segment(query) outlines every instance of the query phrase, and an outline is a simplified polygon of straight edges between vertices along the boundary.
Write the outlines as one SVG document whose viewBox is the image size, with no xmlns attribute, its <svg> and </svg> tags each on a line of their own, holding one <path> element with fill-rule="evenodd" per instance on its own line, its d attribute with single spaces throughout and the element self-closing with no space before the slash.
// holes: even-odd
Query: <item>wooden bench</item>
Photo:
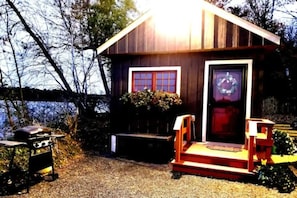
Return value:
<svg viewBox="0 0 297 198">
<path fill-rule="evenodd" d="M 112 147 L 112 151 L 115 155 L 133 159 L 143 161 L 155 162 L 160 163 L 166 163 L 171 159 L 174 152 L 174 143 L 173 136 L 168 134 L 162 134 L 136 133 L 119 133 L 112 135 L 111 145 Z"/>
<path fill-rule="evenodd" d="M 115 136 L 127 137 L 138 138 L 153 139 L 166 141 L 170 141 L 172 139 L 172 135 L 161 135 L 157 134 L 141 133 L 119 133 L 114 135 L 117 135 Z"/>
</svg>

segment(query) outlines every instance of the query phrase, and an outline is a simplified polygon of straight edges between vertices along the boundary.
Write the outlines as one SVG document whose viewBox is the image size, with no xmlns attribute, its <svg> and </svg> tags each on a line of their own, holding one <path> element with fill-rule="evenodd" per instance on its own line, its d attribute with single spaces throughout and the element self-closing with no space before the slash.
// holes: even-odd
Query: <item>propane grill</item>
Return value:
<svg viewBox="0 0 297 198">
<path fill-rule="evenodd" d="M 10 162 L 9 167 L 9 171 L 12 170 L 13 162 L 15 155 L 15 151 L 16 147 L 21 146 L 29 148 L 29 153 L 27 181 L 27 192 L 29 192 L 29 188 L 30 186 L 31 180 L 36 174 L 40 175 L 40 172 L 45 169 L 49 168 L 50 172 L 48 175 L 52 177 L 50 179 L 55 180 L 59 175 L 54 173 L 54 162 L 53 158 L 52 151 L 54 145 L 55 139 L 60 137 L 64 137 L 63 135 L 59 135 L 53 134 L 51 130 L 45 127 L 37 126 L 27 126 L 22 128 L 21 128 L 14 131 L 14 136 L 6 140 L 0 141 L 0 145 L 2 145 L 8 148 L 13 148 L 13 153 Z"/>
</svg>

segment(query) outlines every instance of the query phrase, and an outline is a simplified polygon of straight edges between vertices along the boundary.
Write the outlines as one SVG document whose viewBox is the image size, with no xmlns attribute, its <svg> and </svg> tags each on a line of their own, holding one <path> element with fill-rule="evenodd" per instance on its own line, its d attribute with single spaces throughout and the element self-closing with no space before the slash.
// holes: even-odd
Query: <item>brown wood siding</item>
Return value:
<svg viewBox="0 0 297 198">
<path fill-rule="evenodd" d="M 240 28 L 239 33 L 239 39 L 240 37 L 239 41 L 239 45 L 240 47 L 244 46 L 248 46 L 249 42 L 249 32 L 247 30 Z"/>
<path fill-rule="evenodd" d="M 202 45 L 202 28 L 204 24 L 203 21 L 202 11 L 201 10 L 197 10 L 197 18 L 198 19 L 194 20 L 193 24 L 195 24 L 190 27 L 191 32 L 190 33 L 190 49 L 201 49 Z"/>
<path fill-rule="evenodd" d="M 222 19 L 222 18 L 216 16 L 215 19 L 214 28 L 215 26 L 214 32 L 215 30 L 214 38 L 215 42 L 214 43 L 214 47 L 217 48 L 225 48 L 227 43 L 226 36 L 227 38 L 227 21 Z M 232 33 L 231 34 L 232 36 Z"/>
<path fill-rule="evenodd" d="M 128 47 L 127 52 L 134 51 L 138 51 L 138 44 L 137 46 L 138 42 L 141 46 L 142 42 L 139 43 L 138 41 L 137 43 L 138 39 L 139 33 L 138 35 L 139 29 L 137 29 L 139 28 L 135 29 L 135 31 L 132 31 L 131 34 L 128 34 L 128 38 L 126 40 L 126 44 Z"/>
<path fill-rule="evenodd" d="M 145 42 L 141 42 L 142 39 L 147 37 L 147 35 L 148 37 L 147 32 L 145 28 L 147 28 L 143 25 L 140 25 L 137 30 L 137 28 L 134 30 L 137 31 L 136 37 L 135 41 L 137 42 L 135 44 L 137 48 L 136 47 L 136 51 L 146 51 L 146 44 Z"/>
<path fill-rule="evenodd" d="M 150 27 L 149 24 L 150 26 L 149 20 L 148 22 L 143 24 L 145 31 L 145 36 L 147 37 L 139 37 L 139 42 L 144 42 L 145 47 L 143 47 L 147 50 L 145 51 L 153 51 L 154 48 L 155 50 L 155 42 L 154 27 Z"/>
<path fill-rule="evenodd" d="M 204 12 L 204 22 L 205 20 L 204 27 L 204 39 L 203 44 L 204 42 L 203 49 L 210 49 L 214 48 L 214 16 L 216 16 L 209 12 Z"/>
<path fill-rule="evenodd" d="M 264 42 L 262 37 L 261 37 L 257 35 L 253 34 L 252 37 L 253 45 L 257 46 L 255 45 L 259 46 L 263 45 Z"/>
<path fill-rule="evenodd" d="M 152 18 L 148 19 L 107 49 L 103 54 L 128 54 L 164 52 L 173 52 L 184 51 L 218 49 L 244 47 L 262 46 L 268 44 L 273 44 L 260 36 L 254 34 L 226 20 L 206 11 L 199 11 L 197 19 L 190 24 L 188 28 L 184 28 L 183 31 L 176 31 L 176 35 L 165 35 L 158 32 Z"/>
<path fill-rule="evenodd" d="M 233 24 L 229 22 L 227 22 L 226 27 L 227 25 L 226 30 L 226 35 L 229 35 L 227 36 L 226 37 L 226 46 L 227 48 L 231 48 L 233 45 L 233 39 L 232 39 L 234 34 L 233 29 L 234 31 Z"/>
<path fill-rule="evenodd" d="M 204 69 L 206 60 L 238 59 L 246 58 L 250 58 L 254 60 L 253 69 L 253 81 L 252 116 L 261 116 L 260 112 L 259 112 L 261 105 L 263 86 L 263 64 L 265 61 L 265 57 L 260 49 L 257 50 L 223 51 L 199 53 L 167 54 L 144 55 L 122 56 L 115 56 L 111 57 L 112 61 L 112 91 L 113 101 L 111 110 L 113 118 L 113 125 L 116 131 L 124 132 L 128 130 L 127 123 L 129 119 L 119 106 L 119 97 L 128 90 L 128 68 L 134 66 L 152 67 L 161 66 L 181 66 L 181 90 L 180 94 L 183 101 L 183 113 L 190 113 L 195 115 L 197 119 L 196 126 L 196 135 L 199 135 L 201 128 L 203 101 Z"/>
<path fill-rule="evenodd" d="M 239 26 L 233 25 L 233 29 L 232 42 L 232 47 L 235 48 L 238 46 L 239 46 L 239 39 L 240 41 L 239 37 L 240 39 L 239 34 L 239 29 L 241 28 L 237 27 Z"/>
<path fill-rule="evenodd" d="M 127 48 L 127 44 L 129 40 L 128 39 L 128 35 L 125 36 L 121 39 L 119 40 L 117 48 L 115 49 L 116 51 L 114 52 L 119 53 L 117 52 L 127 53 L 126 46 Z"/>
</svg>

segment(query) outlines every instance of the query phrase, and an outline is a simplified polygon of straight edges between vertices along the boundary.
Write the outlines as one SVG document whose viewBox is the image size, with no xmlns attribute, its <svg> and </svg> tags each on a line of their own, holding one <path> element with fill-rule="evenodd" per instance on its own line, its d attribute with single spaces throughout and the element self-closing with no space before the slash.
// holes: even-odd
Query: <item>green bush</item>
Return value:
<svg viewBox="0 0 297 198">
<path fill-rule="evenodd" d="M 292 192 L 295 188 L 296 184 L 296 177 L 292 171 L 289 167 L 289 164 L 283 164 L 263 165 L 263 164 L 257 168 L 257 175 L 259 184 L 263 185 L 270 188 L 277 188 L 279 192 L 284 193 L 288 193 Z M 296 146 L 291 138 L 287 133 L 280 130 L 275 129 L 273 132 L 273 137 L 275 149 L 275 153 L 273 154 L 288 155 L 293 155 L 296 150 Z"/>
<path fill-rule="evenodd" d="M 292 171 L 289 167 L 288 164 L 275 164 L 273 165 L 262 165 L 258 167 L 257 173 L 259 184 L 263 185 L 269 188 L 277 188 L 280 193 L 288 193 L 292 192 L 295 188 L 296 182 L 296 177 Z"/>
<path fill-rule="evenodd" d="M 296 147 L 293 141 L 289 135 L 287 133 L 277 129 L 276 128 L 273 132 L 273 137 L 275 149 L 275 154 L 286 155 L 291 155 L 296 151 Z"/>
</svg>

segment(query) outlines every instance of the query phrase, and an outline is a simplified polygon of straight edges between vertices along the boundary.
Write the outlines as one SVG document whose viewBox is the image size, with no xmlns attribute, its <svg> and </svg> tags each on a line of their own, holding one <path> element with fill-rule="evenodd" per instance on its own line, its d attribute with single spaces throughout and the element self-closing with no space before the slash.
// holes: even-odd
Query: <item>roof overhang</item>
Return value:
<svg viewBox="0 0 297 198">
<path fill-rule="evenodd" d="M 197 4 L 201 5 L 201 9 L 204 9 L 230 22 L 243 28 L 264 38 L 268 40 L 277 45 L 280 45 L 280 37 L 260 27 L 249 22 L 218 7 L 203 0 L 197 0 Z M 97 53 L 100 54 L 118 41 L 142 23 L 149 18 L 153 16 L 153 10 L 149 10 L 121 31 L 97 48 Z"/>
</svg>

